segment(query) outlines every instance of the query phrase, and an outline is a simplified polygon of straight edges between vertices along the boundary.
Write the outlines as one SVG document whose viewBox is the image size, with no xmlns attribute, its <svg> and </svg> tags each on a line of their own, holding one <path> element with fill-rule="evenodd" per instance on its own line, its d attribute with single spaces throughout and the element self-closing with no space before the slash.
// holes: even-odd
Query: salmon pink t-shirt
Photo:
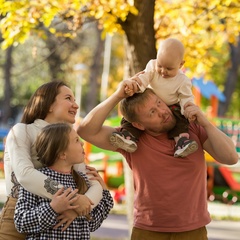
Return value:
<svg viewBox="0 0 240 240">
<path fill-rule="evenodd" d="M 207 225 L 210 221 L 209 213 L 207 209 L 206 170 L 206 163 L 204 158 L 203 143 L 207 140 L 207 135 L 204 129 L 197 124 L 191 123 L 189 129 L 190 139 L 195 140 L 198 144 L 198 150 L 184 158 L 174 158 L 174 150 L 175 140 L 167 138 L 167 132 L 157 136 L 153 136 L 143 133 L 138 142 L 138 149 L 133 153 L 128 153 L 121 149 L 117 149 L 125 158 L 133 172 L 134 186 L 135 193 L 134 196 L 134 227 L 151 231 L 166 232 L 180 232 L 193 230 Z"/>
</svg>

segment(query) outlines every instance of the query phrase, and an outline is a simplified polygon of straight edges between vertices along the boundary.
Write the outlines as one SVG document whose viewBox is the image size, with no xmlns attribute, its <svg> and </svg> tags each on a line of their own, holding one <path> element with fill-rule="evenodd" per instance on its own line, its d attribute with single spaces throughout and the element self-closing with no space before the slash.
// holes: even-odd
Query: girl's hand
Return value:
<svg viewBox="0 0 240 240">
<path fill-rule="evenodd" d="M 77 212 L 73 210 L 67 210 L 63 212 L 57 217 L 57 221 L 59 221 L 59 223 L 52 228 L 55 229 L 56 229 L 64 224 L 63 229 L 62 227 L 62 231 L 65 231 L 68 227 L 78 216 Z"/>
<path fill-rule="evenodd" d="M 77 212 L 78 216 L 86 216 L 90 213 L 92 209 L 92 205 L 94 205 L 94 203 L 85 195 L 79 195 L 79 197 L 76 203 L 74 203 L 79 205 L 77 205 L 78 207 L 74 210 Z"/>
<path fill-rule="evenodd" d="M 50 205 L 55 212 L 57 213 L 61 213 L 66 210 L 71 209 L 75 209 L 79 207 L 78 205 L 73 205 L 79 198 L 80 195 L 77 194 L 78 190 L 79 189 L 72 190 L 72 188 L 69 188 L 65 190 L 64 189 L 63 187 L 57 191 L 53 196 L 52 200 L 50 203 Z"/>
</svg>

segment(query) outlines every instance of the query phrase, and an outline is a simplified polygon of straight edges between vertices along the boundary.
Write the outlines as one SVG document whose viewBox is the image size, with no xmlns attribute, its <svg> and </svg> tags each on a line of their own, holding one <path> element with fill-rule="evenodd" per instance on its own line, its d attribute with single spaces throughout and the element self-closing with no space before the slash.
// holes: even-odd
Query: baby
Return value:
<svg viewBox="0 0 240 240">
<path fill-rule="evenodd" d="M 140 93 L 144 91 L 147 87 L 151 87 L 159 98 L 160 98 L 169 106 L 177 120 L 176 126 L 170 131 L 168 133 L 169 138 L 174 138 L 176 143 L 174 151 L 174 157 L 185 157 L 199 149 L 196 141 L 189 139 L 188 129 L 189 121 L 193 121 L 195 119 L 186 119 L 184 116 L 184 105 L 188 102 L 194 102 L 194 97 L 191 90 L 192 86 L 191 81 L 181 70 L 181 69 L 185 62 L 184 59 L 184 45 L 177 39 L 169 38 L 161 42 L 157 54 L 157 58 L 149 61 L 143 74 L 138 76 L 142 83 L 138 85 Z M 115 146 L 123 149 L 129 152 L 134 152 L 137 148 L 137 142 L 142 132 L 142 131 L 135 128 L 128 122 L 124 119 L 121 120 L 121 132 L 114 132 L 110 137 L 110 142 Z M 131 89 L 127 88 L 124 90 L 128 95 L 132 95 L 133 93 Z"/>
</svg>

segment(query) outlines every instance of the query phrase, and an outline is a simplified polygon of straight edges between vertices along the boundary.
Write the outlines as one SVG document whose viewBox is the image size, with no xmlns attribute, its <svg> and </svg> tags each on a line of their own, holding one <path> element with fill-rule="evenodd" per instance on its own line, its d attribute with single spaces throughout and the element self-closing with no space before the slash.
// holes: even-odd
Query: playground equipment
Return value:
<svg viewBox="0 0 240 240">
<path fill-rule="evenodd" d="M 229 204 L 233 204 L 238 201 L 240 203 L 240 163 L 233 167 L 226 166 L 219 164 L 206 153 L 205 157 L 207 164 L 207 170 L 208 184 L 207 182 L 208 194 L 209 200 L 219 200 Z M 202 95 L 210 100 L 210 113 L 209 111 L 208 116 L 212 123 L 232 139 L 235 144 L 236 149 L 240 157 L 240 120 L 221 118 L 217 118 L 218 101 L 225 101 L 225 97 L 218 89 L 212 81 L 206 81 L 202 78 L 194 78 L 192 82 L 193 84 L 193 90 L 195 97 L 195 103 L 199 106 L 201 106 L 201 99 Z"/>
<path fill-rule="evenodd" d="M 0 175 L 3 175 L 4 173 L 3 157 L 4 149 L 4 145 L 5 139 L 9 131 L 9 129 L 1 128 L 0 129 Z"/>
<path fill-rule="evenodd" d="M 7 135 L 9 131 L 9 130 L 4 128 L 0 128 L 0 154 L 1 152 L 0 158 L 4 157 L 3 156 L 2 153 L 3 155 L 4 147 L 4 142 Z"/>
<path fill-rule="evenodd" d="M 207 166 L 208 180 L 208 193 L 210 200 L 219 200 L 229 204 L 232 204 L 236 202 L 240 202 L 240 163 L 233 166 L 226 166 L 218 163 L 208 155 L 206 155 Z M 235 144 L 236 149 L 240 157 L 240 120 L 227 119 L 223 118 L 213 118 L 212 120 L 215 125 L 222 131 L 232 139 Z"/>
<path fill-rule="evenodd" d="M 87 158 L 87 163 L 96 168 L 100 174 L 103 178 L 104 181 L 107 185 L 109 189 L 111 189 L 114 193 L 114 200 L 118 203 L 123 203 L 125 200 L 125 193 L 123 163 L 123 158 L 121 154 L 117 153 L 115 153 L 96 148 L 96 147 L 85 142 L 85 150 Z"/>
</svg>

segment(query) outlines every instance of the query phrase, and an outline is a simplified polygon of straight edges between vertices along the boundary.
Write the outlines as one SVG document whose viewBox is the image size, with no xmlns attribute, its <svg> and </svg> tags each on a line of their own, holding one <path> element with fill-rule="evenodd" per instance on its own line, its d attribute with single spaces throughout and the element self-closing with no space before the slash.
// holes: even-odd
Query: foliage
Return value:
<svg viewBox="0 0 240 240">
<path fill-rule="evenodd" d="M 116 1 L 98 0 L 87 1 L 85 0 L 77 0 L 34 0 L 28 1 L 24 0 L 14 1 L 7 1 L 1 0 L 1 14 L 4 16 L 1 22 L 1 29 L 4 40 L 2 46 L 4 49 L 13 44 L 22 43 L 33 33 L 35 33 L 40 37 L 44 37 L 43 27 L 49 28 L 51 32 L 61 36 L 76 37 L 76 30 L 80 28 L 87 19 L 95 18 L 99 20 L 105 30 L 104 35 L 106 32 L 116 32 L 121 30 L 120 25 L 116 24 L 118 20 L 125 21 L 129 12 L 137 14 L 137 10 L 127 1 L 121 0 Z M 60 22 L 64 22 L 68 31 L 65 32 L 66 28 L 58 28 Z"/>
<path fill-rule="evenodd" d="M 170 36 L 180 38 L 186 47 L 185 62 L 185 67 L 190 70 L 188 73 L 189 77 L 202 75 L 206 80 L 213 80 L 222 89 L 229 63 L 229 52 L 228 43 L 235 43 L 237 37 L 240 31 L 240 2 L 237 0 L 188 0 L 184 1 L 178 0 L 155 0 L 155 5 L 154 26 L 156 33 L 157 44 L 163 39 Z M 1 22 L 1 31 L 3 39 L 2 48 L 5 49 L 12 44 L 16 46 L 20 43 L 24 43 L 31 36 L 35 36 L 46 39 L 46 28 L 52 33 L 59 37 L 67 37 L 76 38 L 79 29 L 84 29 L 90 21 L 98 20 L 99 27 L 103 29 L 102 36 L 104 37 L 107 32 L 112 33 L 124 33 L 120 25 L 124 22 L 130 21 L 130 16 L 139 14 L 138 7 L 142 0 L 57 0 L 33 0 L 29 1 L 25 0 L 12 1 L 0 0 Z M 114 72 L 114 78 L 110 76 L 111 81 L 111 86 L 115 87 L 117 83 L 115 80 L 115 74 L 121 75 L 121 72 Z M 233 94 L 233 99 L 239 98 L 239 92 Z M 233 109 L 237 107 L 236 104 Z"/>
<path fill-rule="evenodd" d="M 239 10 L 240 6 L 240 2 L 236 0 L 214 0 L 196 1 L 188 0 L 183 2 L 180 0 L 172 1 L 169 5 L 169 1 L 156 0 L 155 28 L 157 29 L 157 39 L 163 39 L 170 36 L 176 36 L 181 39 L 186 47 L 186 66 L 194 71 L 194 74 L 198 73 L 199 74 L 207 73 L 214 65 L 218 63 L 220 56 L 226 59 L 228 52 L 225 46 L 226 42 L 236 42 L 236 36 L 238 36 L 240 31 L 240 14 Z"/>
<path fill-rule="evenodd" d="M 47 63 L 43 60 L 45 60 L 49 53 L 45 46 L 44 42 L 38 38 L 37 40 L 32 37 L 30 37 L 25 43 L 24 45 L 19 45 L 16 51 L 13 52 L 13 64 L 14 66 L 12 70 L 12 80 L 13 92 L 14 94 L 11 100 L 11 106 L 22 106 L 26 104 L 32 94 L 36 89 L 39 86 L 45 82 L 49 81 L 50 79 L 48 72 L 48 68 Z M 1 57 L 5 56 L 4 55 L 4 51 L 0 50 Z M 0 99 L 2 99 L 4 92 L 0 92 Z M 1 89 L 4 89 L 2 81 L 1 83 Z"/>
<path fill-rule="evenodd" d="M 155 0 L 155 19 L 156 39 L 160 40 L 170 36 L 175 36 L 181 38 L 186 48 L 186 67 L 193 70 L 194 74 L 208 74 L 211 68 L 219 62 L 219 55 L 226 59 L 228 55 L 228 51 L 224 52 L 226 42 L 234 42 L 240 31 L 240 4 L 238 0 L 213 0 L 197 1 L 187 0 L 183 4 L 181 0 L 170 1 L 162 0 Z M 13 44 L 23 43 L 31 34 L 36 34 L 40 37 L 44 37 L 44 27 L 49 29 L 50 31 L 58 36 L 76 37 L 77 29 L 81 28 L 83 24 L 93 19 L 97 19 L 103 30 L 103 36 L 108 32 L 112 33 L 119 32 L 123 32 L 119 23 L 127 21 L 129 14 L 138 14 L 134 1 L 118 0 L 62 0 L 58 1 L 54 0 L 32 0 L 6 1 L 2 0 L 1 11 L 3 17 L 1 21 L 1 29 L 4 40 L 1 47 L 5 48 Z M 64 23 L 64 26 L 59 23 Z"/>
</svg>

